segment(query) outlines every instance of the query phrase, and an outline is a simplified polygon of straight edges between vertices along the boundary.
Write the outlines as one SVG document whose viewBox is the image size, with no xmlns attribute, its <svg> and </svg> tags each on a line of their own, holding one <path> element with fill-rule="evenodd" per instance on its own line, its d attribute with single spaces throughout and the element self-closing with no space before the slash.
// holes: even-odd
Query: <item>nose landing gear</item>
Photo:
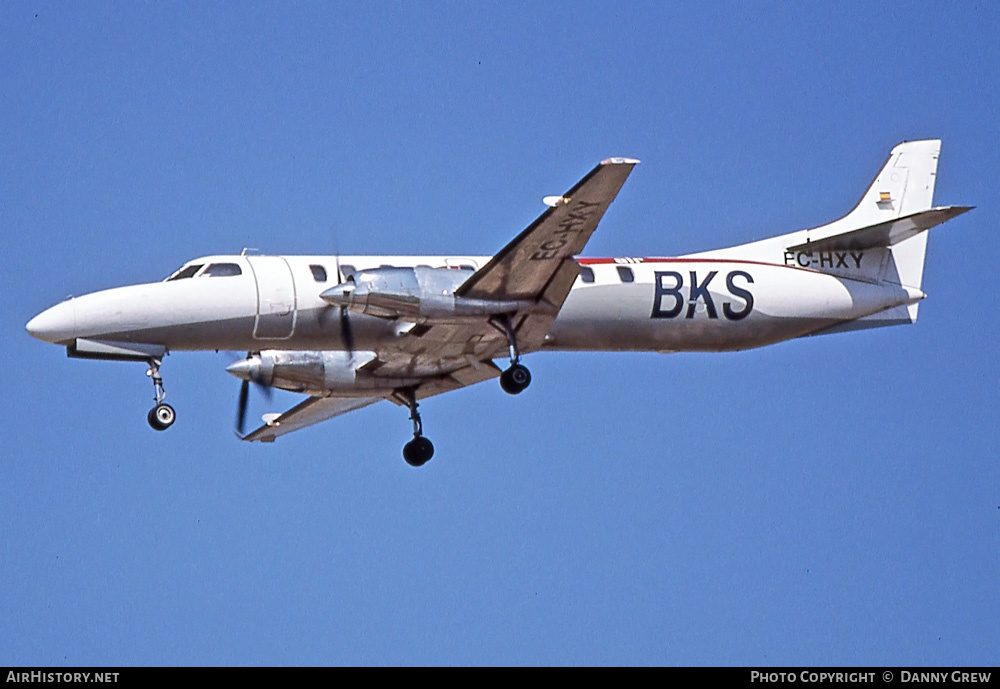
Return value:
<svg viewBox="0 0 1000 689">
<path fill-rule="evenodd" d="M 150 367 L 147 371 L 147 375 L 151 378 L 154 386 L 156 406 L 147 413 L 147 420 L 151 428 L 158 431 L 163 431 L 170 427 L 176 419 L 176 411 L 169 405 L 164 403 L 165 392 L 159 370 L 162 361 L 154 358 L 149 360 Z"/>
</svg>

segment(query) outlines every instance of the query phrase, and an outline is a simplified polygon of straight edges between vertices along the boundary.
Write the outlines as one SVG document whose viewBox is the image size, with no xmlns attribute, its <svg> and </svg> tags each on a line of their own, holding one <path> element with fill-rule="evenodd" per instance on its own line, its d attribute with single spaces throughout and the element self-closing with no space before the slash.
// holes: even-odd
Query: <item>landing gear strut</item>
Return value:
<svg viewBox="0 0 1000 689">
<path fill-rule="evenodd" d="M 493 320 L 495 326 L 502 330 L 507 339 L 509 348 L 511 364 L 500 376 L 500 384 L 503 390 L 509 394 L 514 395 L 519 394 L 530 385 L 531 379 L 530 371 L 523 365 L 519 363 L 520 356 L 516 341 L 516 337 L 511 317 L 508 313 Z"/>
<path fill-rule="evenodd" d="M 176 413 L 170 405 L 164 403 L 165 392 L 159 370 L 161 363 L 160 359 L 153 358 L 149 360 L 150 367 L 147 371 L 147 375 L 151 378 L 154 386 L 156 406 L 147 413 L 147 421 L 154 430 L 163 431 L 170 427 L 176 419 Z"/>
<path fill-rule="evenodd" d="M 410 410 L 410 418 L 413 423 L 413 439 L 404 445 L 403 452 L 404 460 L 411 466 L 418 467 L 423 465 L 433 457 L 434 447 L 430 440 L 422 435 L 422 421 L 417 408 L 418 404 L 416 400 L 415 388 L 410 388 L 398 391 L 397 395 L 404 401 Z"/>
</svg>

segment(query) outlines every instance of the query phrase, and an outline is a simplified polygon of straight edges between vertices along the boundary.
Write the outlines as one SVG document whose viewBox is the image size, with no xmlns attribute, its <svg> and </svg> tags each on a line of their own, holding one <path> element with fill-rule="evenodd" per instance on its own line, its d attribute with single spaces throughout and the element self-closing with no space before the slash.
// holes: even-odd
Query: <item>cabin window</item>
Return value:
<svg viewBox="0 0 1000 689">
<path fill-rule="evenodd" d="M 621 266 L 616 267 L 621 282 L 626 283 L 630 283 L 634 282 L 634 275 L 632 269 L 627 267 Z"/>
<path fill-rule="evenodd" d="M 213 277 L 236 276 L 242 275 L 241 267 L 235 263 L 217 263 L 209 265 L 200 277 Z"/>
<path fill-rule="evenodd" d="M 310 265 L 309 267 L 313 277 L 316 282 L 327 282 L 327 274 L 326 270 L 323 266 L 319 265 Z"/>
<path fill-rule="evenodd" d="M 580 274 L 581 279 L 585 283 L 594 283 L 595 277 L 593 269 L 585 266 L 581 267 Z"/>
<path fill-rule="evenodd" d="M 340 272 L 345 280 L 352 274 L 357 271 L 356 270 L 355 266 L 348 264 L 341 264 L 340 267 Z"/>
<path fill-rule="evenodd" d="M 204 264 L 197 264 L 183 267 L 165 280 L 170 281 L 188 278 L 193 276 L 201 269 Z"/>
</svg>

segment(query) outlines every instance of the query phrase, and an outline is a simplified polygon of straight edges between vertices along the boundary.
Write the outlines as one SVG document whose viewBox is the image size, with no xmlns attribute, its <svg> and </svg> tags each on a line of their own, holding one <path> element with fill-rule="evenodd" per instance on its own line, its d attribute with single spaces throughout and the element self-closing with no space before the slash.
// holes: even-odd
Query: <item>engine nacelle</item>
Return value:
<svg viewBox="0 0 1000 689">
<path fill-rule="evenodd" d="M 435 268 L 420 266 L 414 268 L 389 267 L 355 272 L 344 282 L 323 292 L 320 296 L 329 303 L 345 307 L 357 312 L 384 318 L 399 318 L 414 322 L 482 317 L 531 309 L 537 305 L 532 300 L 493 300 L 471 299 L 455 296 L 454 292 L 476 272 L 469 269 Z"/>
<path fill-rule="evenodd" d="M 349 352 L 343 351 L 300 351 L 266 350 L 233 363 L 226 370 L 236 377 L 263 385 L 298 392 L 321 394 L 328 392 L 346 392 L 388 390 L 418 384 L 418 379 L 375 377 L 358 370 L 376 358 L 375 352 L 366 351 Z"/>
</svg>

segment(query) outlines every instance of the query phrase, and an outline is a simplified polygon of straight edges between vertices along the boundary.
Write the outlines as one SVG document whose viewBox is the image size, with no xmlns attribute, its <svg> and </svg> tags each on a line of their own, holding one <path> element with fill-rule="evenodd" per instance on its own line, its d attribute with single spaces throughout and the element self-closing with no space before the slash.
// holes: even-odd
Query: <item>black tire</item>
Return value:
<svg viewBox="0 0 1000 689">
<path fill-rule="evenodd" d="M 515 395 L 520 393 L 530 385 L 531 381 L 531 375 L 529 370 L 524 366 L 520 364 L 513 364 L 500 375 L 500 383 L 503 390 L 509 394 Z"/>
<path fill-rule="evenodd" d="M 170 405 L 164 404 L 159 404 L 148 412 L 147 416 L 147 420 L 151 428 L 158 431 L 163 431 L 170 427 L 176 419 L 176 414 L 174 410 Z"/>
<path fill-rule="evenodd" d="M 434 447 L 430 440 L 422 436 L 418 436 L 406 444 L 403 449 L 403 455 L 404 459 L 410 466 L 417 467 L 422 466 L 433 457 Z"/>
</svg>

